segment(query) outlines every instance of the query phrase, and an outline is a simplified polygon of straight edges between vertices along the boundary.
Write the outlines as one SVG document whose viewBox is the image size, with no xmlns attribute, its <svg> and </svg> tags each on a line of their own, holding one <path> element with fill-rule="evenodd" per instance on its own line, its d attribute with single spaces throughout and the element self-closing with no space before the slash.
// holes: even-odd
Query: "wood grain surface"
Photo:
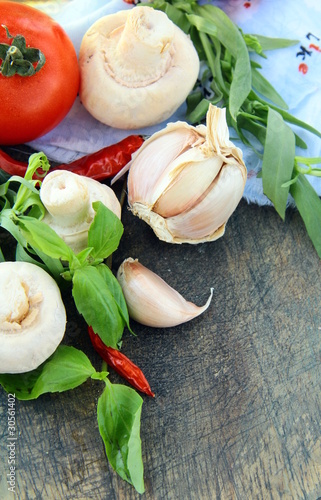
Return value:
<svg viewBox="0 0 321 500">
<path fill-rule="evenodd" d="M 243 200 L 228 223 L 225 236 L 218 241 L 199 245 L 171 245 L 158 241 L 149 227 L 126 209 L 122 212 L 125 232 L 119 248 L 113 257 L 114 272 L 125 257 L 132 256 L 160 275 L 186 298 L 200 305 L 204 303 L 212 286 L 215 293 L 210 308 L 201 316 L 182 326 L 165 330 L 148 328 L 131 322 L 137 337 L 124 333 L 123 351 L 142 368 L 156 394 L 155 399 L 144 397 L 141 430 L 146 493 L 141 497 L 150 500 L 207 500 L 296 499 L 315 500 L 321 496 L 321 368 L 321 272 L 320 261 L 307 236 L 302 220 L 295 210 L 288 209 L 284 223 L 272 208 L 249 205 Z M 16 401 L 16 419 L 18 432 L 16 466 L 16 497 L 20 500 L 88 500 L 139 499 L 139 495 L 113 472 L 107 462 L 96 419 L 96 405 L 104 383 L 90 380 L 78 388 L 66 393 L 45 395 L 32 402 Z M 92 349 L 86 333 L 86 326 L 73 307 L 67 293 L 65 298 L 68 314 L 68 325 L 64 342 L 84 350 L 96 367 L 100 367 L 99 357 Z M 1 389 L 0 421 L 1 425 L 1 464 L 0 499 L 14 498 L 7 490 L 7 394 Z M 0 245 L 10 253 L 10 241 L 0 232 Z M 111 373 L 110 380 L 122 382 L 118 375 Z"/>
</svg>

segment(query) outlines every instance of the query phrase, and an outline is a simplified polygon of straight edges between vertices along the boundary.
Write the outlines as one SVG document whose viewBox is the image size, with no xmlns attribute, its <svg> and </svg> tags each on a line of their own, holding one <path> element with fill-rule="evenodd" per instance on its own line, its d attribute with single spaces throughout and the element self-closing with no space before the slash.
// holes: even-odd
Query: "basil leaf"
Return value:
<svg viewBox="0 0 321 500">
<path fill-rule="evenodd" d="M 33 399 L 31 393 L 33 388 L 36 381 L 40 375 L 42 370 L 42 365 L 36 369 L 29 372 L 16 374 L 0 374 L 0 384 L 6 392 L 11 393 L 15 393 L 17 399 L 24 400 Z"/>
<path fill-rule="evenodd" d="M 123 479 L 134 486 L 138 493 L 144 493 L 143 466 L 140 433 L 140 421 L 143 399 L 131 388 L 123 385 L 113 384 L 106 380 L 106 386 L 98 401 L 97 412 L 97 416 L 100 433 L 104 443 L 108 460 L 112 467 L 120 476 Z"/>
<path fill-rule="evenodd" d="M 56 259 L 60 259 L 72 262 L 75 257 L 74 253 L 61 237 L 45 223 L 27 216 L 20 216 L 18 219 L 19 228 L 23 236 L 26 240 L 34 249 L 39 250 L 48 256 Z"/>
<path fill-rule="evenodd" d="M 96 214 L 88 232 L 88 247 L 93 247 L 92 256 L 96 258 L 106 258 L 114 252 L 118 247 L 123 231 L 123 225 L 117 216 L 101 202 L 93 202 L 93 207 L 96 212 Z"/>
<path fill-rule="evenodd" d="M 263 192 L 272 202 L 276 210 L 283 220 L 285 216 L 286 205 L 288 197 L 289 187 L 282 187 L 282 184 L 291 179 L 294 166 L 295 150 L 295 137 L 293 132 L 290 127 L 286 125 L 280 114 L 270 108 L 268 111 L 268 115 L 266 137 L 263 156 L 262 170 Z"/>
<path fill-rule="evenodd" d="M 122 336 L 125 323 L 122 316 L 119 311 L 119 308 L 104 278 L 96 267 L 91 266 L 77 269 L 74 273 L 72 281 L 73 281 L 72 293 L 77 309 L 83 316 L 88 325 L 92 326 L 94 330 L 101 338 L 106 345 L 117 349 L 117 345 Z"/>
<path fill-rule="evenodd" d="M 290 192 L 294 199 L 299 212 L 303 220 L 309 236 L 320 258 L 321 258 L 321 200 L 314 189 L 304 175 L 299 174 L 295 183 L 290 186 Z"/>
<path fill-rule="evenodd" d="M 129 323 L 129 316 L 126 302 L 123 293 L 122 289 L 117 279 L 107 265 L 102 264 L 97 266 L 97 270 L 101 275 L 106 283 L 118 307 L 119 312 L 123 319 L 127 327 L 132 333 Z"/>
<path fill-rule="evenodd" d="M 36 399 L 42 394 L 50 392 L 63 392 L 75 388 L 83 383 L 96 372 L 86 355 L 81 351 L 69 346 L 60 345 L 51 357 L 36 369 L 26 373 L 18 374 L 0 374 L 0 383 L 7 392 L 14 392 L 18 399 L 25 400 Z"/>
</svg>

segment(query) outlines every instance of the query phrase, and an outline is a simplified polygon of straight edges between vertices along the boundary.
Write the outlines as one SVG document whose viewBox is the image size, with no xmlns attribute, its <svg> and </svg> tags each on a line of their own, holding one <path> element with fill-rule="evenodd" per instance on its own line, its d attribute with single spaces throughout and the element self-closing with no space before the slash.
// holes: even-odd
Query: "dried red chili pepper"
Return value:
<svg viewBox="0 0 321 500">
<path fill-rule="evenodd" d="M 140 135 L 131 135 L 119 142 L 110 146 L 108 146 L 96 152 L 80 158 L 69 164 L 63 164 L 53 169 L 63 169 L 71 171 L 77 174 L 99 180 L 115 176 L 130 160 L 133 153 L 143 144 L 144 140 Z"/>
<path fill-rule="evenodd" d="M 4 151 L 0 150 L 0 168 L 7 173 L 11 175 L 17 175 L 23 177 L 24 177 L 28 163 L 21 161 L 16 160 L 11 157 L 6 153 Z"/>
<path fill-rule="evenodd" d="M 70 163 L 57 166 L 50 169 L 51 170 L 63 169 L 88 177 L 98 180 L 102 180 L 116 175 L 130 160 L 133 153 L 143 144 L 144 140 L 140 135 L 130 135 L 119 142 L 104 148 L 94 153 L 82 157 Z M 11 175 L 15 175 L 24 176 L 29 163 L 16 160 L 12 158 L 4 151 L 0 150 L 0 168 Z"/>
<path fill-rule="evenodd" d="M 138 390 L 150 396 L 154 397 L 155 395 L 151 390 L 150 386 L 141 369 L 122 353 L 116 349 L 106 346 L 100 338 L 94 331 L 92 327 L 88 326 L 88 331 L 92 344 L 97 353 L 120 375 L 130 383 L 134 387 Z"/>
</svg>

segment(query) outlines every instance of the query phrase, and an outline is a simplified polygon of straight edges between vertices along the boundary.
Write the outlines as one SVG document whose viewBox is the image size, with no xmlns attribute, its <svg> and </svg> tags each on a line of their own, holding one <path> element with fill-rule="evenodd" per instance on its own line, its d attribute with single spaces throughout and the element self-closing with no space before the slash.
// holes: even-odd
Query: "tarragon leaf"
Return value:
<svg viewBox="0 0 321 500">
<path fill-rule="evenodd" d="M 321 200 L 308 180 L 303 174 L 299 174 L 295 183 L 290 186 L 290 191 L 295 201 L 296 205 L 305 225 L 308 234 L 320 258 L 321 258 Z"/>
<path fill-rule="evenodd" d="M 287 201 L 288 197 L 289 187 L 281 187 L 285 182 L 291 179 L 294 166 L 295 150 L 295 137 L 293 132 L 289 126 L 285 123 L 281 115 L 275 111 L 269 108 L 268 115 L 266 137 L 264 147 L 262 170 L 263 192 L 272 202 L 279 215 L 284 219 Z"/>
</svg>

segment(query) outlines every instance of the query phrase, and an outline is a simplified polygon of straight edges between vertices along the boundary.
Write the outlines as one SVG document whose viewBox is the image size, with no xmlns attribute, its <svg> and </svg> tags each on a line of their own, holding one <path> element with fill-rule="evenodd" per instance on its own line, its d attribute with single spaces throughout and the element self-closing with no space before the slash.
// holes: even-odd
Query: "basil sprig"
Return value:
<svg viewBox="0 0 321 500">
<path fill-rule="evenodd" d="M 140 419 L 143 400 L 132 387 L 111 383 L 108 378 L 108 372 L 97 372 L 86 355 L 82 351 L 70 346 L 60 345 L 51 357 L 35 370 L 21 374 L 0 374 L 0 383 L 7 392 L 16 394 L 17 399 L 28 400 L 37 399 L 41 394 L 67 391 L 76 388 L 90 378 L 94 380 L 101 380 L 105 382 L 105 388 L 99 398 L 97 408 L 97 418 L 99 431 L 104 443 L 108 460 L 116 472 L 125 480 L 134 486 L 139 493 L 144 493 L 143 467 L 140 434 Z"/>
<path fill-rule="evenodd" d="M 73 251 L 57 233 L 41 220 L 45 210 L 40 199 L 39 192 L 36 185 L 41 182 L 32 180 L 33 174 L 40 168 L 47 172 L 49 168 L 49 163 L 43 153 L 35 153 L 30 159 L 25 178 L 13 177 L 0 186 L 0 197 L 3 207 L 0 213 L 0 226 L 6 229 L 14 236 L 18 243 L 17 253 L 16 257 L 38 264 L 40 259 L 40 265 L 47 270 L 56 278 L 72 282 L 72 293 L 77 309 L 83 316 L 87 324 L 91 325 L 106 345 L 115 348 L 119 346 L 125 325 L 131 331 L 126 303 L 119 284 L 116 278 L 104 262 L 117 248 L 123 232 L 123 226 L 118 217 L 101 202 L 92 203 L 96 213 L 88 235 L 88 247 L 77 254 Z M 14 197 L 10 191 L 10 185 L 14 182 L 19 182 L 20 186 Z M 11 193 L 10 200 L 7 194 Z"/>
<path fill-rule="evenodd" d="M 306 226 L 307 231 L 318 254 L 321 258 L 320 238 L 312 236 L 318 233 L 321 223 L 320 217 L 321 201 L 308 181 L 303 182 L 302 175 L 319 175 L 317 170 L 300 172 L 299 178 L 296 166 L 296 146 L 307 150 L 307 145 L 299 135 L 294 133 L 289 125 L 304 129 L 321 139 L 321 132 L 290 114 L 286 102 L 260 72 L 261 67 L 259 63 L 251 59 L 253 52 L 266 59 L 265 51 L 284 48 L 297 44 L 297 40 L 265 37 L 257 34 L 246 34 L 219 8 L 210 4 L 198 4 L 196 0 L 169 0 L 155 0 L 151 2 L 140 2 L 144 5 L 148 5 L 165 12 L 171 20 L 190 36 L 197 51 L 201 62 L 202 73 L 199 80 L 187 99 L 187 112 L 186 119 L 191 123 L 203 122 L 210 103 L 226 108 L 228 125 L 234 128 L 241 141 L 255 152 L 262 160 L 262 172 L 258 175 L 262 177 L 263 191 L 273 204 L 279 215 L 284 219 L 290 192 Z M 296 187 L 292 180 L 300 184 Z M 302 203 L 306 205 L 303 209 Z"/>
<path fill-rule="evenodd" d="M 88 233 L 88 247 L 76 254 L 55 231 L 42 221 L 45 210 L 40 198 L 38 186 L 42 181 L 33 179 L 34 173 L 47 172 L 51 166 L 43 153 L 31 154 L 25 177 L 12 176 L 0 186 L 0 226 L 10 232 L 17 241 L 16 259 L 31 262 L 40 266 L 52 274 L 60 285 L 71 284 L 74 301 L 78 311 L 101 338 L 106 345 L 116 348 L 120 345 L 125 325 L 130 330 L 128 310 L 121 287 L 110 269 L 104 262 L 117 248 L 123 232 L 123 225 L 116 215 L 100 202 L 93 203 L 95 216 Z M 105 388 L 98 401 L 97 416 L 99 430 L 105 446 L 107 457 L 111 465 L 122 478 L 134 486 L 139 493 L 144 493 L 143 468 L 140 435 L 140 418 L 143 399 L 132 388 L 120 385 L 114 385 L 108 380 L 106 371 L 97 372 L 83 352 L 69 346 L 60 345 L 52 356 L 36 369 L 27 373 L 17 374 L 0 374 L 0 383 L 7 392 L 15 393 L 18 399 L 25 400 L 35 399 L 45 393 L 71 390 L 85 382 L 88 378 L 105 381 Z M 0 249 L 0 260 L 4 262 L 5 258 Z"/>
</svg>

